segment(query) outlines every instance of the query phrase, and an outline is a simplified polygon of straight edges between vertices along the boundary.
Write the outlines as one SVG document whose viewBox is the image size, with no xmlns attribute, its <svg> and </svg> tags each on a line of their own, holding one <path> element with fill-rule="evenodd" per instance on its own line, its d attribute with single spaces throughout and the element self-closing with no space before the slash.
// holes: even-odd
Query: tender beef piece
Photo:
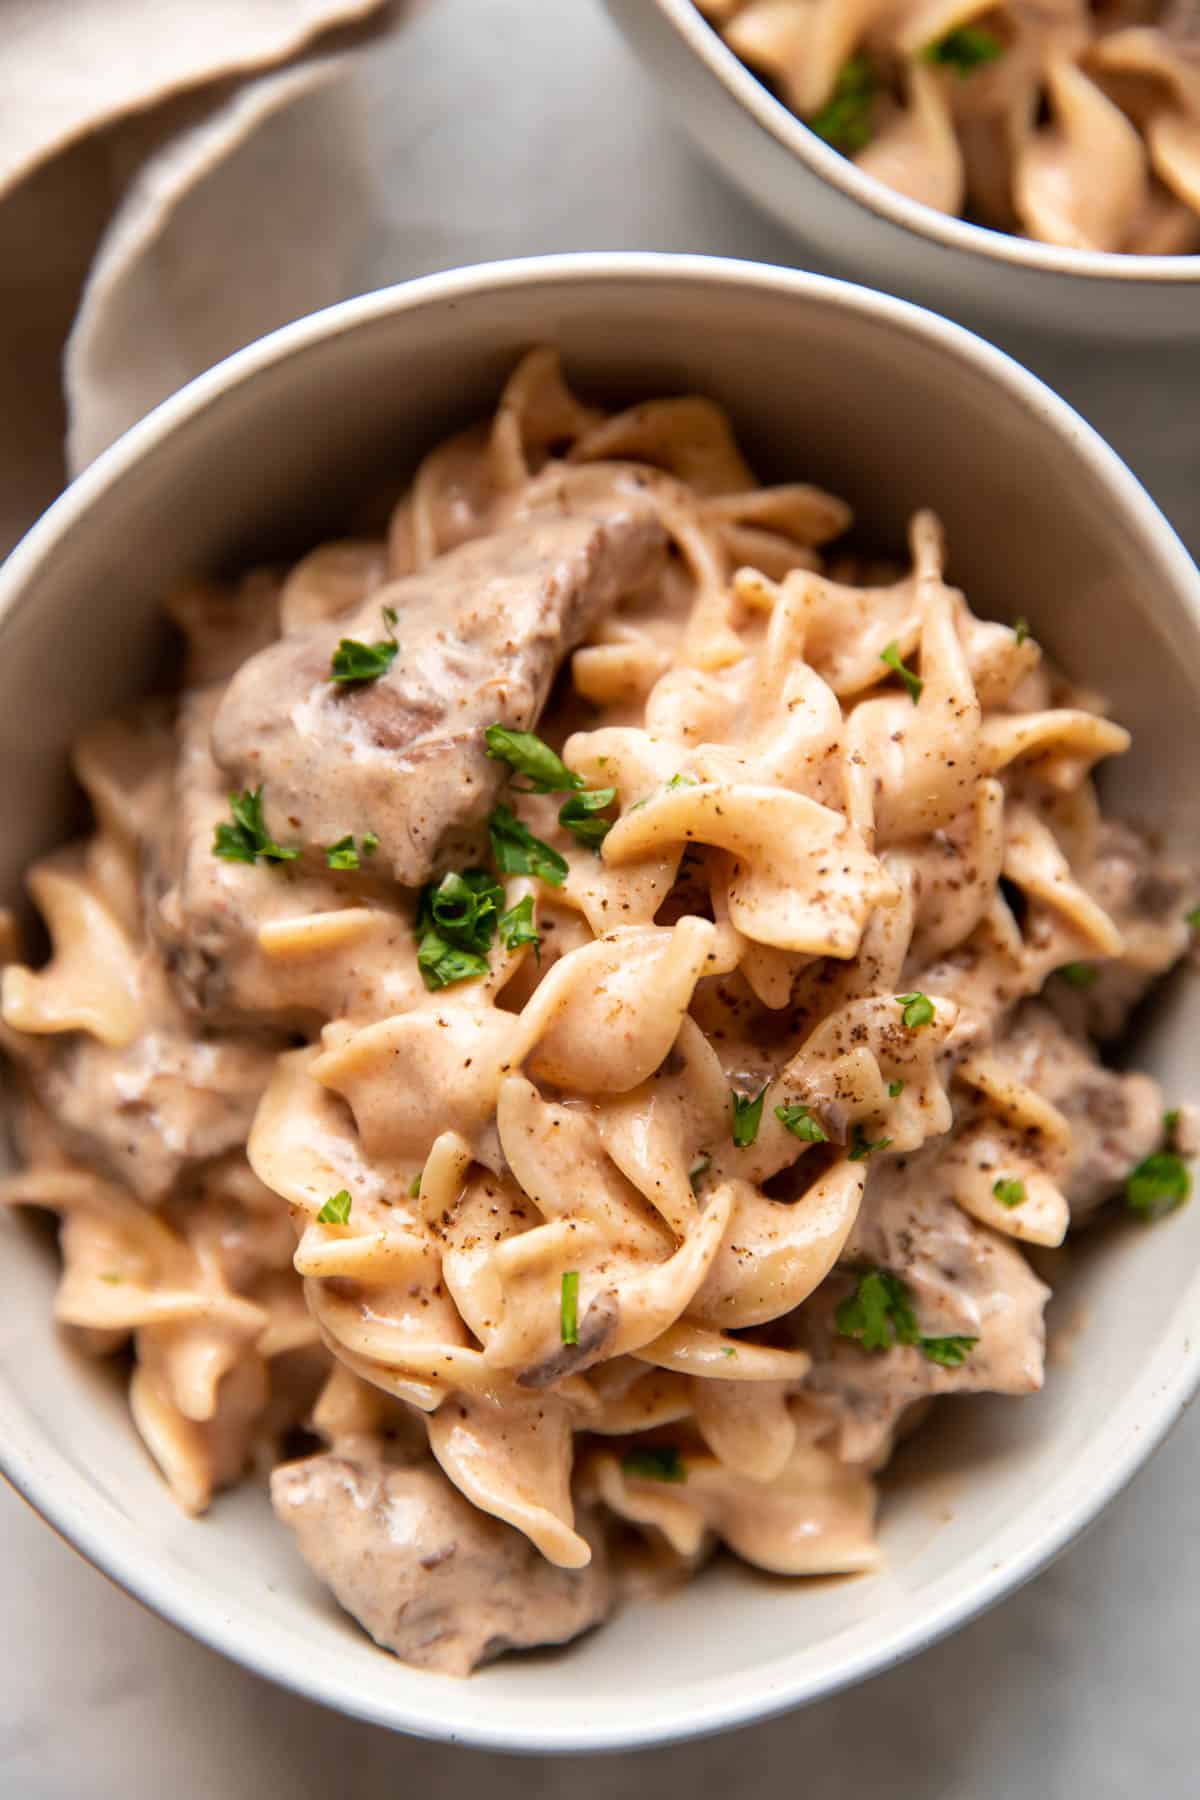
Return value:
<svg viewBox="0 0 1200 1800">
<path fill-rule="evenodd" d="M 1075 1225 L 1115 1194 L 1134 1165 L 1159 1146 L 1162 1138 L 1163 1098 L 1157 1083 L 1145 1073 L 1121 1073 L 1103 1066 L 1087 1040 L 1071 1034 L 1048 1006 L 1033 1001 L 1022 1006 L 994 1052 L 1028 1085 L 1070 1119 L 1073 1137 L 1072 1158 L 1065 1190 Z"/>
<path fill-rule="evenodd" d="M 304 1559 L 377 1643 L 412 1665 L 460 1676 L 506 1649 L 565 1642 L 604 1618 L 612 1607 L 612 1594 L 604 1547 L 598 1531 L 588 1530 L 594 1558 L 586 1568 L 573 1571 L 554 1567 L 517 1530 L 473 1508 L 429 1458 L 407 1466 L 387 1461 L 377 1439 L 353 1439 L 337 1450 L 276 1468 L 271 1480 L 272 1500 L 277 1516 L 294 1529 Z"/>
<path fill-rule="evenodd" d="M 54 1118 L 60 1140 L 76 1157 L 108 1174 L 150 1205 L 162 1200 L 184 1168 L 245 1144 L 258 1100 L 271 1075 L 279 1045 L 274 1039 L 206 1034 L 197 1038 L 164 1022 L 120 1049 L 78 1033 L 62 1039 L 33 1075 L 38 1096 Z"/>
<path fill-rule="evenodd" d="M 1044 991 L 1047 1000 L 1071 1030 L 1105 1041 L 1117 1038 L 1150 986 L 1184 954 L 1191 938 L 1185 915 L 1197 896 L 1196 873 L 1179 860 L 1156 850 L 1144 833 L 1121 821 L 1106 820 L 1100 825 L 1097 847 L 1087 882 L 1089 892 L 1112 917 L 1126 940 L 1123 956 L 1100 964 L 1093 984 L 1081 989 L 1060 980 L 1051 980 Z"/>
<path fill-rule="evenodd" d="M 420 885 L 493 806 L 505 769 L 484 755 L 483 728 L 496 720 L 522 730 L 535 724 L 559 664 L 607 608 L 647 577 L 664 541 L 653 515 L 632 501 L 604 517 L 542 517 L 459 547 L 419 574 L 377 590 L 356 611 L 297 633 L 250 659 L 230 682 L 213 728 L 213 753 L 233 788 L 265 786 L 265 818 L 282 841 L 329 844 L 347 833 L 375 832 L 398 881 Z M 369 683 L 331 683 L 330 662 L 340 637 L 382 642 L 384 605 L 396 609 L 399 653 L 387 674 Z"/>
<path fill-rule="evenodd" d="M 219 686 L 188 695 L 181 706 L 177 726 L 179 752 L 171 829 L 147 847 L 144 883 L 145 914 L 175 992 L 189 1012 L 200 1012 L 208 1022 L 237 1026 L 251 1019 L 285 1029 L 311 1030 L 325 1015 L 311 1005 L 303 965 L 290 971 L 263 960 L 258 949 L 258 932 L 263 923 L 382 899 L 387 876 L 372 869 L 357 873 L 331 872 L 320 852 L 283 864 L 252 864 L 220 858 L 212 850 L 217 825 L 230 819 L 229 782 L 222 777 L 210 752 L 211 726 L 222 692 Z"/>
<path fill-rule="evenodd" d="M 1044 1348 L 1043 1310 L 1049 1292 L 1011 1242 L 975 1221 L 938 1188 L 936 1144 L 912 1156 L 887 1159 L 871 1171 L 864 1203 L 842 1256 L 843 1264 L 793 1316 L 791 1330 L 815 1358 L 804 1389 L 836 1421 L 839 1453 L 848 1461 L 869 1462 L 885 1457 L 901 1417 L 913 1403 L 932 1395 L 981 1391 L 1023 1395 L 1042 1386 Z M 899 1346 L 876 1353 L 835 1331 L 836 1306 L 855 1289 L 856 1271 L 868 1267 L 886 1269 L 905 1282 L 923 1336 L 973 1336 L 979 1341 L 960 1367 L 945 1367 L 927 1358 L 919 1348 Z"/>
</svg>

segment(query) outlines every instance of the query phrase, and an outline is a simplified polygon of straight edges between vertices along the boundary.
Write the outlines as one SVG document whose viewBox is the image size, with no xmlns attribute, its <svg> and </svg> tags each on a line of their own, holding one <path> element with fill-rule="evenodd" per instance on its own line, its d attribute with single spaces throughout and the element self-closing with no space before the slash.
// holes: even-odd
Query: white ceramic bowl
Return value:
<svg viewBox="0 0 1200 1800">
<path fill-rule="evenodd" d="M 897 546 L 910 509 L 929 501 L 948 521 L 953 573 L 984 612 L 1028 615 L 1039 636 L 1088 683 L 1107 689 L 1138 743 L 1113 787 L 1126 804 L 1194 843 L 1200 822 L 1200 576 L 1136 480 L 1075 413 L 1002 354 L 945 322 L 887 297 L 803 274 L 707 259 L 595 254 L 497 265 L 439 276 L 351 301 L 277 332 L 192 383 L 111 448 L 48 513 L 0 571 L 0 878 L 14 894 L 24 865 L 68 828 L 65 745 L 79 727 L 143 687 L 159 637 L 154 613 L 163 590 L 185 572 L 312 541 L 338 526 L 340 498 L 383 469 L 401 471 L 449 428 L 489 408 L 520 350 L 542 339 L 560 343 L 572 377 L 618 394 L 703 389 L 725 402 L 761 472 L 815 480 L 850 498 L 867 528 Z M 1091 1324 L 1039 1398 L 956 1402 L 910 1444 L 887 1487 L 881 1523 L 887 1570 L 874 1578 L 786 1583 L 725 1563 L 668 1601 L 634 1607 L 570 1650 L 504 1660 L 464 1684 L 406 1668 L 374 1647 L 309 1577 L 259 1489 L 245 1486 L 195 1523 L 177 1512 L 138 1444 L 115 1376 L 74 1356 L 50 1323 L 57 1266 L 45 1234 L 14 1218 L 1 1219 L 0 1458 L 12 1481 L 81 1552 L 158 1612 L 251 1668 L 342 1710 L 406 1731 L 511 1749 L 625 1748 L 746 1722 L 827 1693 L 913 1653 L 1018 1585 L 1079 1532 L 1154 1448 L 1194 1388 L 1200 1368 L 1200 1205 L 1152 1228 L 1109 1233 L 1080 1253 L 1059 1313 L 1086 1302 Z M 1180 1098 L 1195 1091 L 1200 991 L 1181 980 L 1164 999 L 1140 1054 Z"/>
<path fill-rule="evenodd" d="M 1128 256 L 1063 249 L 984 228 L 910 200 L 863 172 L 816 136 L 739 60 L 689 0 L 605 0 L 608 7 L 697 145 L 737 186 L 841 272 L 984 325 L 1051 329 L 1069 334 L 1137 340 L 1200 340 L 1200 256 Z"/>
</svg>

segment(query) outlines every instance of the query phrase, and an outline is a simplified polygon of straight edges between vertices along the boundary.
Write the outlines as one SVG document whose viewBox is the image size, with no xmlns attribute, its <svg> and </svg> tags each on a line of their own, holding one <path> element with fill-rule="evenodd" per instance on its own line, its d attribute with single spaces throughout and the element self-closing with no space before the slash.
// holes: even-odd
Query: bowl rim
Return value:
<svg viewBox="0 0 1200 1800">
<path fill-rule="evenodd" d="M 878 1674 L 934 1643 L 1022 1585 L 1079 1536 L 1163 1440 L 1200 1384 L 1200 1334 L 1188 1328 L 1200 1290 L 1197 1275 L 1108 1427 L 1046 1488 L 1036 1530 L 1015 1521 L 1004 1529 L 973 1578 L 941 1581 L 942 1592 L 885 1642 L 839 1650 L 816 1672 L 790 1666 L 803 1650 L 721 1681 L 698 1684 L 632 1727 L 592 1704 L 562 1722 L 546 1708 L 533 1723 L 524 1718 L 476 1718 L 466 1702 L 471 1690 L 457 1682 L 431 1681 L 427 1695 L 398 1680 L 394 1698 L 379 1699 L 279 1635 L 255 1633 L 195 1578 L 164 1571 L 134 1533 L 115 1528 L 95 1506 L 85 1477 L 42 1433 L 8 1386 L 0 1382 L 0 1470 L 38 1513 L 99 1571 L 161 1618 L 238 1664 L 310 1700 L 371 1723 L 426 1738 L 518 1753 L 621 1751 L 699 1737 L 776 1716 Z M 910 333 L 963 360 L 1039 416 L 1067 453 L 1088 464 L 1132 525 L 1151 535 L 1168 577 L 1200 628 L 1200 571 L 1143 486 L 1093 428 L 1039 379 L 981 337 L 910 302 L 825 276 L 718 257 L 640 252 L 586 252 L 493 262 L 442 272 L 352 298 L 283 326 L 217 364 L 154 408 L 83 471 L 18 544 L 0 570 L 0 631 L 33 599 L 28 587 L 40 564 L 106 494 L 167 439 L 227 393 L 306 349 L 395 315 L 513 289 L 567 283 L 596 288 L 633 283 L 756 290 L 819 302 Z M 1092 1479 L 1077 1479 L 1085 1463 Z"/>
<path fill-rule="evenodd" d="M 1200 253 L 1144 255 L 1081 250 L 1049 244 L 969 222 L 909 198 L 859 170 L 855 164 L 818 138 L 728 46 L 717 28 L 700 11 L 694 0 L 651 0 L 664 19 L 761 131 L 825 182 L 877 216 L 917 236 L 932 239 L 945 248 L 1028 271 L 1098 280 L 1174 286 L 1200 282 Z"/>
</svg>

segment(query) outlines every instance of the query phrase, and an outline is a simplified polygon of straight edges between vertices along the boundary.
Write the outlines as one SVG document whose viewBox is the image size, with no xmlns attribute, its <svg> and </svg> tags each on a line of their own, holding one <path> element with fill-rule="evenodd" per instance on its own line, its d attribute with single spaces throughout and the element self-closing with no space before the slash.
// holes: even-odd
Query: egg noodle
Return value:
<svg viewBox="0 0 1200 1800">
<path fill-rule="evenodd" d="M 36 970 L 12 946 L 1 990 L 5 1042 L 17 1069 L 23 1163 L 2 1196 L 62 1218 L 57 1318 L 90 1354 L 133 1346 L 130 1404 L 138 1430 L 181 1505 L 196 1512 L 254 1461 L 269 1467 L 302 1421 L 360 1470 L 405 1464 L 465 1497 L 575 1583 L 619 1542 L 660 1570 L 688 1573 L 718 1540 L 760 1567 L 792 1575 L 873 1569 L 874 1473 L 930 1395 L 1041 1385 L 1045 1289 L 1020 1246 L 1052 1246 L 1161 1144 L 1161 1095 L 1147 1076 L 1110 1073 L 1090 1048 L 1187 945 L 1185 880 L 1130 830 L 1101 818 L 1090 771 L 1129 737 L 1049 668 L 1023 622 L 979 620 L 945 578 L 944 534 L 932 512 L 913 518 L 904 569 L 825 550 L 852 522 L 843 502 L 809 485 L 758 486 L 716 404 L 688 396 L 604 414 L 568 391 L 550 349 L 521 360 L 492 419 L 429 454 L 382 531 L 320 547 L 293 567 L 185 589 L 169 607 L 188 640 L 182 691 L 87 731 L 73 757 L 95 819 L 90 837 L 35 864 L 28 884 L 53 946 Z M 394 879 L 417 855 L 388 820 L 437 776 L 369 707 L 415 708 L 419 584 L 505 554 L 517 585 L 536 530 L 563 544 L 634 522 L 640 546 L 567 662 L 541 719 L 499 666 L 522 647 L 498 637 L 494 730 L 464 728 L 456 753 L 477 758 L 424 888 Z M 345 782 L 364 781 L 366 717 L 383 760 L 377 810 L 334 819 L 325 842 L 266 736 L 238 735 L 251 699 L 299 734 L 309 713 L 359 735 L 318 770 L 312 805 L 336 814 Z M 488 1625 L 469 1650 L 440 1651 L 370 1617 L 328 1543 L 313 1561 L 378 1637 L 414 1660 L 463 1669 L 501 1643 L 570 1635 L 611 1604 L 599 1598 L 569 1624 Z M 317 673 L 295 701 L 272 659 L 303 654 Z M 436 686 L 459 651 L 446 640 L 419 677 Z M 346 637 L 348 616 L 375 619 L 374 643 Z M 541 695 L 566 646 L 546 647 Z M 332 647 L 359 675 L 330 678 Z"/>
</svg>

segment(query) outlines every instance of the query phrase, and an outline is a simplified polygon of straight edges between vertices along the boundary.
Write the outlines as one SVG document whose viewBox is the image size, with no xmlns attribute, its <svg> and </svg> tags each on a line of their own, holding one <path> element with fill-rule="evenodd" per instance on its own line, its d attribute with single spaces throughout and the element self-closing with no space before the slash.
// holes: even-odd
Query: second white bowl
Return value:
<svg viewBox="0 0 1200 1800">
<path fill-rule="evenodd" d="M 606 0 L 608 9 L 659 84 L 669 104 L 698 147 L 741 189 L 841 272 L 919 301 L 945 313 L 983 324 L 1150 342 L 1160 339 L 1200 341 L 1200 256 L 1140 256 L 1093 253 L 1060 248 L 969 223 L 909 199 L 864 173 L 810 131 L 739 59 L 689 0 Z"/>
</svg>

